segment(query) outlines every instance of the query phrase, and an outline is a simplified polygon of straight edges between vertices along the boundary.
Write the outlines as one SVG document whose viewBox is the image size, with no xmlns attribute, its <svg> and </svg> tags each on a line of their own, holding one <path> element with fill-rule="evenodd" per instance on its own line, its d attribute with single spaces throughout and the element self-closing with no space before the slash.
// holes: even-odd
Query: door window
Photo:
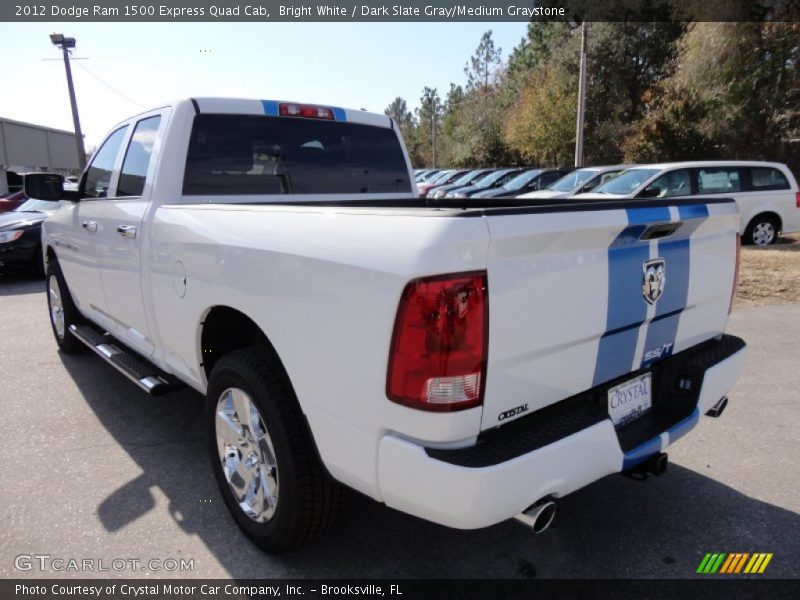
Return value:
<svg viewBox="0 0 800 600">
<path fill-rule="evenodd" d="M 128 126 L 123 126 L 109 135 L 94 155 L 85 176 L 82 193 L 83 197 L 102 198 L 107 196 L 116 159 Z"/>
<path fill-rule="evenodd" d="M 691 186 L 691 177 L 688 169 L 681 169 L 666 173 L 657 179 L 644 189 L 643 196 L 650 198 L 664 198 L 689 195 L 692 193 Z"/>
<path fill-rule="evenodd" d="M 117 188 L 116 196 L 141 196 L 144 188 L 147 173 L 160 122 L 161 116 L 154 116 L 138 122 L 130 141 L 123 163 Z"/>
</svg>

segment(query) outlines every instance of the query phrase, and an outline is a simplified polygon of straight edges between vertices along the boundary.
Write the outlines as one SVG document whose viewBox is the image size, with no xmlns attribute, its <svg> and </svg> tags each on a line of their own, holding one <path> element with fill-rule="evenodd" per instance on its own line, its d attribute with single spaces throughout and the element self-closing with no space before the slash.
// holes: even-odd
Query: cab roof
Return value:
<svg viewBox="0 0 800 600">
<path fill-rule="evenodd" d="M 332 111 L 336 120 L 389 128 L 393 128 L 393 122 L 388 116 L 363 110 L 343 108 L 328 104 L 299 102 L 287 100 L 266 100 L 211 97 L 199 97 L 190 99 L 198 113 L 237 114 L 279 116 L 279 105 L 284 104 L 325 107 Z"/>
</svg>

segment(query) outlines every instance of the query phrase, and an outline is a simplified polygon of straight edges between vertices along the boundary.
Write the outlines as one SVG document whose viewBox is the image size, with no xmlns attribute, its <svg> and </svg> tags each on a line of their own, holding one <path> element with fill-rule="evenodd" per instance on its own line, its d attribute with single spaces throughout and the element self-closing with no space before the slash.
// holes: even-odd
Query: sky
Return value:
<svg viewBox="0 0 800 600">
<path fill-rule="evenodd" d="M 60 59 L 60 50 L 51 44 L 48 35 L 55 31 L 78 40 L 73 56 L 88 59 L 72 61 L 78 107 L 87 150 L 97 145 L 114 124 L 145 109 L 161 105 L 173 99 L 196 96 L 218 96 L 302 101 L 382 112 L 397 95 L 405 98 L 411 108 L 417 107 L 423 86 L 437 87 L 443 98 L 452 83 L 465 83 L 464 67 L 486 30 L 492 29 L 496 46 L 502 47 L 504 59 L 525 34 L 527 23 L 152 23 L 76 23 L 0 24 L 0 55 L 3 59 L 4 84 L 0 100 L 0 116 L 71 131 L 73 127 L 63 63 Z"/>
</svg>

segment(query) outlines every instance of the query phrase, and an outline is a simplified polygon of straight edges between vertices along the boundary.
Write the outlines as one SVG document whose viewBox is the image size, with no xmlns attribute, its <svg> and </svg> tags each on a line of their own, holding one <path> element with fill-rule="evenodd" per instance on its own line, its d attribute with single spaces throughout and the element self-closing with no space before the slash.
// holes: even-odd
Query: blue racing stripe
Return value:
<svg viewBox="0 0 800 600">
<path fill-rule="evenodd" d="M 640 240 L 641 235 L 650 224 L 670 221 L 669 207 L 642 206 L 626 210 L 628 225 L 614 240 L 608 250 L 608 303 L 605 333 L 599 343 L 593 382 L 595 386 L 631 371 L 636 349 L 640 326 L 646 321 L 647 306 L 642 297 L 642 265 L 649 257 L 649 243 Z"/>
<path fill-rule="evenodd" d="M 279 110 L 277 101 L 266 100 L 262 100 L 262 103 L 264 110 L 265 115 L 270 116 L 279 116 Z"/>
<path fill-rule="evenodd" d="M 657 436 L 629 451 L 624 453 L 622 471 L 627 470 L 635 466 L 661 450 L 661 436 Z"/>
<path fill-rule="evenodd" d="M 626 209 L 629 224 L 652 224 L 660 222 L 670 222 L 670 216 L 669 207 L 642 207 L 640 208 Z"/>
<path fill-rule="evenodd" d="M 694 218 L 705 218 L 709 216 L 708 207 L 706 204 L 692 204 L 694 205 L 679 206 L 678 208 L 680 219 L 682 220 Z"/>
<path fill-rule="evenodd" d="M 683 236 L 681 239 L 663 240 L 658 243 L 657 256 L 665 260 L 665 285 L 663 294 L 656 304 L 656 313 L 648 326 L 641 366 L 645 367 L 669 356 L 673 353 L 682 312 L 687 308 L 689 285 L 691 278 L 691 235 L 708 215 L 707 205 L 678 206 L 679 217 L 684 222 L 677 233 Z"/>
<path fill-rule="evenodd" d="M 623 453 L 623 460 L 622 471 L 627 470 L 642 462 L 651 456 L 661 451 L 661 435 L 658 435 L 629 451 Z M 666 431 L 667 435 L 667 445 L 672 444 L 694 428 L 699 423 L 699 409 L 695 408 L 691 414 L 671 427 Z"/>
<path fill-rule="evenodd" d="M 638 335 L 638 327 L 646 320 L 647 308 L 642 298 L 642 263 L 649 257 L 649 246 L 639 240 L 646 227 L 647 217 L 641 214 L 642 210 L 649 211 L 653 209 L 635 209 L 627 211 L 629 224 L 614 240 L 608 249 L 608 303 L 605 333 L 600 340 L 592 385 L 596 386 L 630 371 L 635 352 Z"/>
</svg>

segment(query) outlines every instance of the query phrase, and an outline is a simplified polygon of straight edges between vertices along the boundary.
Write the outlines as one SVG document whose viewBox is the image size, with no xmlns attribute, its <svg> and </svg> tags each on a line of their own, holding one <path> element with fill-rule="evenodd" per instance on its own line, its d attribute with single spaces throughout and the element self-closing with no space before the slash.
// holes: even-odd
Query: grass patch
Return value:
<svg viewBox="0 0 800 600">
<path fill-rule="evenodd" d="M 770 304 L 800 303 L 800 233 L 781 236 L 776 244 L 765 247 L 742 246 L 739 285 L 735 302 L 736 307 L 752 306 Z"/>
</svg>

